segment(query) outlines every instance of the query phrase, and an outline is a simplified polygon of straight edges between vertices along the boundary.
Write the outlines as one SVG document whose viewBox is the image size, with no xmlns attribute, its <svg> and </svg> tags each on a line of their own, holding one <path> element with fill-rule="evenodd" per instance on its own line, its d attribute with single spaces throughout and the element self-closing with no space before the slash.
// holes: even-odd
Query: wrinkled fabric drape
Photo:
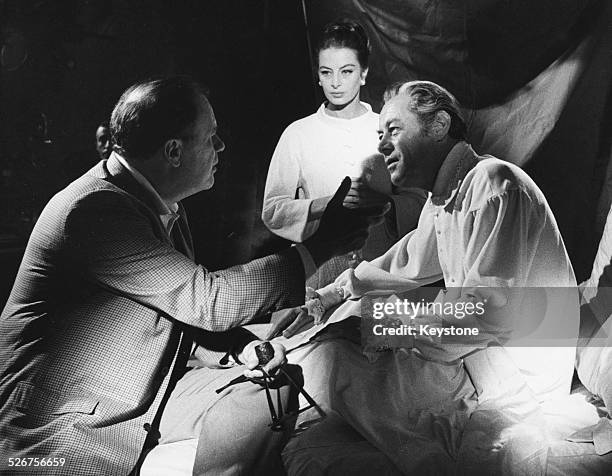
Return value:
<svg viewBox="0 0 612 476">
<path fill-rule="evenodd" d="M 612 127 L 612 108 L 609 101 L 612 81 L 612 62 L 608 59 L 612 45 L 612 4 L 595 0 L 571 0 L 527 2 L 500 0 L 339 0 L 332 2 L 314 0 L 307 2 L 309 29 L 314 42 L 325 24 L 346 16 L 364 24 L 372 44 L 370 70 L 363 97 L 379 111 L 383 90 L 393 82 L 420 79 L 432 80 L 448 88 L 465 107 L 469 141 L 479 153 L 489 153 L 524 167 L 544 192 L 556 216 L 579 280 L 589 276 L 597 245 L 612 198 L 612 171 L 606 177 Z"/>
</svg>

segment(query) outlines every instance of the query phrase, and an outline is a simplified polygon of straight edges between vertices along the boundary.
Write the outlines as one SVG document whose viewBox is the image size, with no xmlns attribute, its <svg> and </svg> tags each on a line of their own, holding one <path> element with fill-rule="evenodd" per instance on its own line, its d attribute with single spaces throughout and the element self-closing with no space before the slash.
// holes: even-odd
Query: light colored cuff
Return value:
<svg viewBox="0 0 612 476">
<path fill-rule="evenodd" d="M 322 304 L 320 298 L 315 298 L 309 300 L 305 302 L 304 306 L 301 308 L 305 308 L 309 316 L 313 317 L 315 326 L 316 325 L 322 322 L 323 315 L 325 314 L 326 308 Z"/>
<path fill-rule="evenodd" d="M 328 309 L 337 304 L 341 302 L 345 299 L 344 289 L 338 285 L 334 282 L 316 291 L 322 304 L 325 309 Z"/>
<path fill-rule="evenodd" d="M 311 254 L 305 246 L 300 243 L 296 243 L 292 245 L 297 251 L 302 261 L 304 267 L 305 275 L 306 280 L 316 272 L 317 268 Z"/>
</svg>

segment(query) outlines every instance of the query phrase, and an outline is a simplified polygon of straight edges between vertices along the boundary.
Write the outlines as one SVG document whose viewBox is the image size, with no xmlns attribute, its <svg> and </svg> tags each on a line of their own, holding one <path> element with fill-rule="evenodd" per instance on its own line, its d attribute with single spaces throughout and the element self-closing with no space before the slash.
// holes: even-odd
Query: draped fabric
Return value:
<svg viewBox="0 0 612 476">
<path fill-rule="evenodd" d="M 318 0 L 307 2 L 312 35 L 316 36 L 327 22 L 346 17 L 354 18 L 366 27 L 372 45 L 371 68 L 368 89 L 378 103 L 387 83 L 413 78 L 428 79 L 445 85 L 465 106 L 476 109 L 499 102 L 533 79 L 566 51 L 576 46 L 593 27 L 594 17 L 601 9 L 599 2 L 592 0 L 544 0 L 536 2 L 522 2 L 502 0 L 467 0 L 459 2 L 450 0 L 338 0 L 332 2 Z"/>
<path fill-rule="evenodd" d="M 306 2 L 309 29 L 313 42 L 326 23 L 345 17 L 356 19 L 366 28 L 372 44 L 369 78 L 363 97 L 379 111 L 383 90 L 393 82 L 417 79 L 432 80 L 448 88 L 464 104 L 470 142 L 479 153 L 489 153 L 525 168 L 544 192 L 556 216 L 579 280 L 589 276 L 598 241 L 612 197 L 612 171 L 607 173 L 610 151 L 612 112 L 610 101 L 612 66 L 609 55 L 612 44 L 612 3 L 595 0 L 549 0 L 534 2 L 522 2 L 502 0 L 469 0 L 458 2 L 450 0 L 339 0 L 332 2 L 318 0 Z"/>
</svg>

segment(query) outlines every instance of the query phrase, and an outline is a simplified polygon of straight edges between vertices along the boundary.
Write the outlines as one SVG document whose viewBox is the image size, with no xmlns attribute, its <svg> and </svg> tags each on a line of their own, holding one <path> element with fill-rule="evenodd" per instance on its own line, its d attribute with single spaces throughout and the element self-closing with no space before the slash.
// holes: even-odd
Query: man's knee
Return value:
<svg viewBox="0 0 612 476">
<path fill-rule="evenodd" d="M 286 374 L 281 373 L 269 386 L 269 399 L 263 386 L 252 382 L 247 382 L 228 389 L 227 394 L 218 401 L 208 412 L 203 422 L 193 474 L 282 474 L 280 451 L 293 431 L 298 407 L 299 388 L 304 384 L 301 368 L 295 365 L 286 365 L 284 369 Z M 276 418 L 271 417 L 273 411 Z"/>
</svg>

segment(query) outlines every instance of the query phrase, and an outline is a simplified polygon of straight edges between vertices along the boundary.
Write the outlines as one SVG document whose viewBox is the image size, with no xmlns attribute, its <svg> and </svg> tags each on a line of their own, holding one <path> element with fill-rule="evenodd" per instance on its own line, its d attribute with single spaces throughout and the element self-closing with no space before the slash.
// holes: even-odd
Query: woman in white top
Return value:
<svg viewBox="0 0 612 476">
<path fill-rule="evenodd" d="M 332 23 L 326 27 L 316 49 L 317 72 L 326 100 L 315 113 L 290 124 L 282 135 L 271 160 L 264 195 L 262 220 L 274 234 L 294 242 L 302 242 L 313 234 L 328 202 L 345 176 L 356 177 L 345 201 L 347 207 L 366 207 L 384 200 L 392 205 L 391 213 L 387 214 L 385 222 L 373 228 L 361 253 L 364 259 L 372 259 L 383 253 L 402 236 L 415 227 L 426 196 L 421 190 L 393 191 L 382 155 L 378 154 L 378 114 L 374 113 L 369 104 L 360 101 L 360 87 L 365 84 L 368 71 L 369 41 L 363 28 L 357 23 L 347 21 Z M 329 283 L 350 264 L 350 256 L 343 256 L 324 264 L 308 284 L 316 288 Z"/>
</svg>

